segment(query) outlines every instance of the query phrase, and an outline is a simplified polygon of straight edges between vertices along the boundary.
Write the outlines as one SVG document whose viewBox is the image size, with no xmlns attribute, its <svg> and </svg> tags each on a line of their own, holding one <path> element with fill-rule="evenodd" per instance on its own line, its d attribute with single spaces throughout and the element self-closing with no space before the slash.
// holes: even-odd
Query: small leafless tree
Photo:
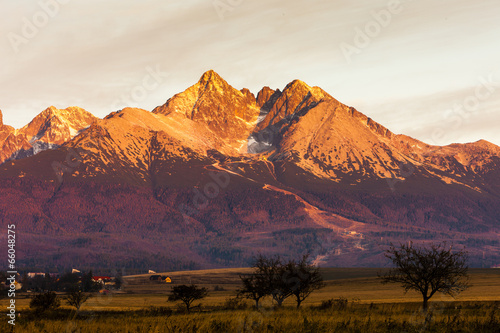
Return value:
<svg viewBox="0 0 500 333">
<path fill-rule="evenodd" d="M 428 301 L 437 291 L 454 297 L 466 289 L 470 286 L 469 282 L 467 261 L 468 257 L 464 249 L 457 252 L 452 252 L 452 246 L 447 247 L 446 243 L 434 244 L 429 247 L 422 246 L 417 247 L 411 242 L 407 244 L 401 244 L 397 247 L 392 244 L 386 252 L 385 256 L 391 260 L 395 267 L 384 275 L 378 275 L 382 278 L 382 283 L 399 283 L 403 287 L 405 291 L 414 290 L 422 294 L 423 300 L 423 310 L 426 312 L 428 308 Z"/>
<path fill-rule="evenodd" d="M 241 281 L 242 279 L 243 287 L 237 291 L 238 296 L 246 298 L 255 301 L 255 307 L 258 308 L 259 306 L 259 301 L 263 298 L 269 294 L 268 285 L 262 275 L 257 273 L 246 275 L 240 275 Z"/>
<path fill-rule="evenodd" d="M 309 261 L 309 255 L 304 255 L 299 262 L 290 261 L 285 265 L 284 270 L 283 278 L 285 281 L 287 287 L 295 298 L 297 304 L 297 308 L 299 308 L 302 302 L 313 292 L 324 287 L 323 278 L 319 270 L 319 267 L 312 265 Z"/>
<path fill-rule="evenodd" d="M 174 301 L 181 300 L 186 306 L 187 312 L 190 312 L 192 303 L 196 300 L 204 298 L 208 295 L 208 291 L 205 287 L 200 288 L 195 285 L 180 285 L 172 288 L 172 292 L 167 299 L 170 301 Z"/>
<path fill-rule="evenodd" d="M 72 292 L 67 295 L 66 294 L 65 300 L 67 304 L 75 308 L 77 312 L 79 311 L 81 307 L 88 299 L 92 297 L 92 296 L 93 295 L 84 293 L 81 291 L 74 291 L 76 292 Z"/>
</svg>

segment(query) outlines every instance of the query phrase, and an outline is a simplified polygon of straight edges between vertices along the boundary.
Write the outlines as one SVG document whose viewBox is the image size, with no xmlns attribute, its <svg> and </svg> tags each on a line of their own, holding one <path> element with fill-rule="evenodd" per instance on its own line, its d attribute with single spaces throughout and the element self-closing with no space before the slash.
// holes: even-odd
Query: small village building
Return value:
<svg viewBox="0 0 500 333">
<path fill-rule="evenodd" d="M 40 276 L 44 277 L 45 275 L 45 273 L 41 272 L 29 272 L 28 274 L 27 272 L 27 277 L 30 278 L 35 278 L 36 276 Z"/>
<path fill-rule="evenodd" d="M 91 279 L 95 282 L 100 283 L 104 285 L 112 281 L 112 278 L 108 276 L 95 276 Z"/>
</svg>

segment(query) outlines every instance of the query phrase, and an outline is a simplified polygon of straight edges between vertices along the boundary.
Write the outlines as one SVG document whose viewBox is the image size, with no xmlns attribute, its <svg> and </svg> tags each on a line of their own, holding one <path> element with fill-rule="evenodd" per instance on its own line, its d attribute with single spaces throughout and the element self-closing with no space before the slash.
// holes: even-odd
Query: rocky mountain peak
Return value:
<svg viewBox="0 0 500 333">
<path fill-rule="evenodd" d="M 299 95 L 303 97 L 310 93 L 314 98 L 319 100 L 325 98 L 330 99 L 333 97 L 317 86 L 312 87 L 300 80 L 294 80 L 286 86 L 284 90 L 283 89 L 283 94 L 288 95 Z"/>
<path fill-rule="evenodd" d="M 232 87 L 218 74 L 214 70 L 209 70 L 203 74 L 195 86 L 199 90 L 199 94 L 202 94 L 206 92 L 213 92 L 223 94 L 227 91 L 232 89 L 237 90 Z"/>
<path fill-rule="evenodd" d="M 292 117 L 299 116 L 322 101 L 327 100 L 334 100 L 331 96 L 318 87 L 311 87 L 301 80 L 294 80 L 288 84 L 282 92 L 278 90 L 274 92 L 270 89 L 262 89 L 257 98 L 258 103 L 263 102 L 261 110 L 267 116 L 257 125 L 256 132 L 263 130 L 267 127 L 276 125 L 281 126 L 283 122 L 289 122 Z"/>
<path fill-rule="evenodd" d="M 245 88 L 244 88 L 240 90 L 241 93 L 248 98 L 249 98 L 254 101 L 255 101 L 255 96 L 249 89 Z"/>
<path fill-rule="evenodd" d="M 304 82 L 300 80 L 296 79 L 291 82 L 285 87 L 284 91 L 291 90 L 298 90 L 298 89 L 310 91 L 312 88 Z"/>
<path fill-rule="evenodd" d="M 54 106 L 50 106 L 39 114 L 27 125 L 17 131 L 11 130 L 9 135 L 2 144 L 2 148 L 3 152 L 0 156 L 0 164 L 7 159 L 16 159 L 28 157 L 34 155 L 43 150 L 56 148 L 75 137 L 80 131 L 90 126 L 91 123 L 98 119 L 90 113 L 83 109 L 78 107 L 69 107 L 65 109 L 59 109 Z"/>
<path fill-rule="evenodd" d="M 260 108 L 261 107 L 270 100 L 273 95 L 276 91 L 267 86 L 265 86 L 265 87 L 261 89 L 257 95 L 257 104 Z"/>
<path fill-rule="evenodd" d="M 54 114 L 58 112 L 60 110 L 58 109 L 54 106 L 52 106 L 54 105 L 50 106 L 45 110 L 41 113 L 54 113 Z"/>
<path fill-rule="evenodd" d="M 199 81 L 199 83 L 206 84 L 206 83 L 221 82 L 225 82 L 225 80 L 217 73 L 213 70 L 209 70 L 202 74 L 202 75 Z"/>
<path fill-rule="evenodd" d="M 496 152 L 499 152 L 500 150 L 498 146 L 486 140 L 482 139 L 475 142 L 469 144 L 469 145 L 479 147 L 488 150 Z"/>
<path fill-rule="evenodd" d="M 14 130 L 14 128 L 3 123 L 3 115 L 0 109 L 0 163 L 2 163 L 1 154 L 2 156 L 2 141 L 4 141 Z"/>
<path fill-rule="evenodd" d="M 85 110 L 78 107 L 69 107 L 65 109 L 58 109 L 54 106 L 50 106 L 38 115 L 27 125 L 19 131 L 23 133 L 31 140 L 33 137 L 42 138 L 47 133 L 52 133 L 51 136 L 58 136 L 68 139 L 74 136 L 79 131 L 89 126 L 97 118 Z"/>
<path fill-rule="evenodd" d="M 238 149 L 243 145 L 242 140 L 246 139 L 251 131 L 257 120 L 258 114 L 255 97 L 248 89 L 237 90 L 229 84 L 213 70 L 209 70 L 203 74 L 199 81 L 194 85 L 182 92 L 169 99 L 165 104 L 154 109 L 153 113 L 157 114 L 168 115 L 176 114 L 184 117 L 199 124 L 204 124 L 208 129 L 229 142 L 230 145 Z"/>
</svg>

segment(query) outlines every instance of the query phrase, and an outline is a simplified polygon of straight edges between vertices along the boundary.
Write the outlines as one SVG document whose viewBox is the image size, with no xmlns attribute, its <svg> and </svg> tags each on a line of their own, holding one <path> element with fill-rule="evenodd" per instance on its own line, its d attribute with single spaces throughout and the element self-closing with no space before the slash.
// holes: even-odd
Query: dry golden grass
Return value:
<svg viewBox="0 0 500 333">
<path fill-rule="evenodd" d="M 214 306 L 221 305 L 228 298 L 233 297 L 240 286 L 239 274 L 249 273 L 252 269 L 246 268 L 237 268 L 233 269 L 224 269 L 161 273 L 172 278 L 172 284 L 149 280 L 149 275 L 126 276 L 123 291 L 106 295 L 97 295 L 84 304 L 82 310 L 89 309 L 100 310 L 136 310 L 151 306 L 168 306 L 174 309 L 175 305 L 166 301 L 172 285 L 181 284 L 196 284 L 209 289 L 209 296 L 200 302 L 206 306 Z M 326 287 L 314 293 L 304 302 L 304 306 L 317 305 L 323 301 L 333 298 L 344 297 L 351 301 L 357 299 L 361 303 L 380 303 L 421 302 L 421 296 L 415 292 L 409 292 L 405 295 L 403 289 L 394 284 L 382 285 L 376 275 L 381 269 L 371 268 L 327 268 L 322 270 L 325 279 Z M 437 294 L 432 298 L 430 302 L 469 301 L 500 301 L 500 269 L 471 269 L 470 274 L 472 286 L 455 299 Z M 17 306 L 19 310 L 28 309 L 30 294 L 20 294 L 17 298 Z M 7 306 L 8 300 L 4 299 L 0 301 L 0 307 Z M 294 304 L 293 299 L 288 299 L 284 304 L 290 306 Z M 219 291 L 213 291 L 216 286 L 225 290 Z"/>
<path fill-rule="evenodd" d="M 419 310 L 418 304 L 408 303 L 390 303 L 374 305 L 353 303 L 342 309 L 336 308 L 321 309 L 308 307 L 297 310 L 289 307 L 280 309 L 264 308 L 259 311 L 250 309 L 242 310 L 215 310 L 204 312 L 167 314 L 144 311 L 97 312 L 87 311 L 74 318 L 70 311 L 59 311 L 45 314 L 42 318 L 28 314 L 18 321 L 15 331 L 19 333 L 34 333 L 38 332 L 53 333 L 69 332 L 90 333 L 175 332 L 201 332 L 205 333 L 224 332 L 308 332 L 312 333 L 333 332 L 439 332 L 447 333 L 472 332 L 498 333 L 500 322 L 500 304 L 486 303 L 460 303 L 447 304 L 440 307 L 431 307 L 432 316 L 427 318 Z M 5 332 L 9 329 L 5 322 L 0 322 L 0 331 Z"/>
</svg>

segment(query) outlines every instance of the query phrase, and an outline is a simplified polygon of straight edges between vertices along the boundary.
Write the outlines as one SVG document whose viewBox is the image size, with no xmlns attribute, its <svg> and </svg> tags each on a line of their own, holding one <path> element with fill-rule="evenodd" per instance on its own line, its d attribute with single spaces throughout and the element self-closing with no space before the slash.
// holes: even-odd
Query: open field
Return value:
<svg viewBox="0 0 500 333">
<path fill-rule="evenodd" d="M 240 286 L 239 274 L 244 274 L 252 271 L 248 268 L 226 269 L 207 270 L 159 273 L 171 277 L 173 283 L 169 284 L 162 282 L 149 280 L 149 274 L 130 276 L 124 277 L 124 285 L 122 291 L 105 295 L 99 295 L 88 301 L 81 309 L 106 310 L 118 311 L 123 310 L 138 310 L 150 306 L 168 306 L 174 308 L 175 304 L 165 301 L 172 285 L 183 284 L 194 284 L 208 288 L 210 292 L 209 296 L 201 301 L 204 306 L 219 306 L 228 298 L 235 296 L 236 291 Z M 382 285 L 377 276 L 377 272 L 383 272 L 383 269 L 373 268 L 324 268 L 322 272 L 327 286 L 313 294 L 302 304 L 306 306 L 319 304 L 323 301 L 332 298 L 344 297 L 350 300 L 356 300 L 361 303 L 421 302 L 421 297 L 418 293 L 410 291 L 405 295 L 403 290 L 398 285 L 392 284 Z M 471 301 L 500 301 L 500 269 L 470 269 L 470 274 L 472 286 L 455 299 L 438 294 L 433 297 L 430 302 Z M 27 309 L 31 295 L 26 293 L 18 295 L 17 300 L 18 309 Z M 283 304 L 292 306 L 294 302 L 290 299 Z M 2 307 L 8 303 L 4 298 L 0 303 Z M 216 287 L 223 290 L 214 291 Z"/>
<path fill-rule="evenodd" d="M 312 294 L 303 304 L 308 305 L 316 305 L 330 298 L 344 297 L 350 300 L 357 299 L 363 303 L 412 302 L 421 302 L 421 296 L 414 292 L 409 292 L 405 295 L 401 287 L 393 284 L 382 285 L 377 276 L 377 272 L 384 272 L 384 269 L 372 268 L 323 268 L 322 272 L 326 283 L 326 287 Z M 172 280 L 172 285 L 179 284 L 194 284 L 206 287 L 211 291 L 210 296 L 203 300 L 203 304 L 214 305 L 222 302 L 228 297 L 234 296 L 236 289 L 240 287 L 239 274 L 249 273 L 252 269 L 246 268 L 234 269 L 204 270 L 199 271 L 164 273 L 160 274 L 170 276 Z M 500 269 L 470 269 L 472 287 L 460 295 L 456 300 L 469 301 L 500 301 Z M 158 296 L 162 294 L 168 294 L 170 290 L 170 284 L 148 280 L 149 274 L 126 277 L 124 291 L 138 297 L 145 295 L 151 295 L 151 305 L 169 305 L 158 303 L 158 299 L 165 300 L 165 296 Z M 453 298 L 437 294 L 433 300 L 446 301 L 453 301 Z M 216 286 L 222 287 L 225 291 L 213 291 Z M 291 299 L 284 304 L 294 304 Z"/>
<path fill-rule="evenodd" d="M 195 330 L 201 332 L 226 332 L 236 331 L 263 332 L 285 331 L 290 332 L 331 332 L 335 331 L 344 332 L 363 332 L 366 328 L 373 332 L 400 331 L 422 331 L 420 325 L 424 322 L 420 310 L 421 297 L 417 293 L 409 292 L 406 296 L 398 285 L 382 285 L 376 275 L 381 269 L 361 268 L 330 268 L 322 270 L 326 283 L 326 287 L 312 294 L 303 304 L 300 310 L 294 310 L 295 303 L 290 299 L 284 302 L 285 309 L 274 310 L 269 298 L 262 302 L 264 307 L 259 313 L 251 309 L 251 302 L 247 300 L 245 309 L 227 310 L 226 300 L 234 296 L 239 285 L 239 274 L 251 272 L 246 268 L 162 273 L 172 278 L 173 284 L 149 280 L 149 275 L 125 276 L 123 290 L 109 295 L 97 295 L 84 304 L 81 315 L 73 320 L 68 320 L 74 315 L 66 305 L 52 318 L 41 319 L 31 316 L 28 310 L 29 294 L 18 295 L 16 306 L 21 315 L 15 332 L 77 332 L 71 328 L 81 328 L 81 332 L 190 332 Z M 436 332 L 455 332 L 447 329 L 459 322 L 466 326 L 472 325 L 470 329 L 464 328 L 464 332 L 500 332 L 500 330 L 487 330 L 489 323 L 500 319 L 500 269 L 470 269 L 472 287 L 455 299 L 437 294 L 430 300 L 430 307 L 434 314 L 433 321 L 436 325 Z M 178 313 L 177 304 L 166 301 L 171 285 L 191 283 L 207 287 L 211 294 L 202 301 L 201 312 L 190 314 Z M 345 309 L 336 308 L 318 309 L 322 301 L 344 297 L 349 303 Z M 5 318 L 0 324 L 0 331 L 4 332 L 8 327 Z M 7 299 L 2 299 L 0 305 L 4 310 L 7 305 Z M 172 311 L 172 316 L 166 316 Z"/>
</svg>

